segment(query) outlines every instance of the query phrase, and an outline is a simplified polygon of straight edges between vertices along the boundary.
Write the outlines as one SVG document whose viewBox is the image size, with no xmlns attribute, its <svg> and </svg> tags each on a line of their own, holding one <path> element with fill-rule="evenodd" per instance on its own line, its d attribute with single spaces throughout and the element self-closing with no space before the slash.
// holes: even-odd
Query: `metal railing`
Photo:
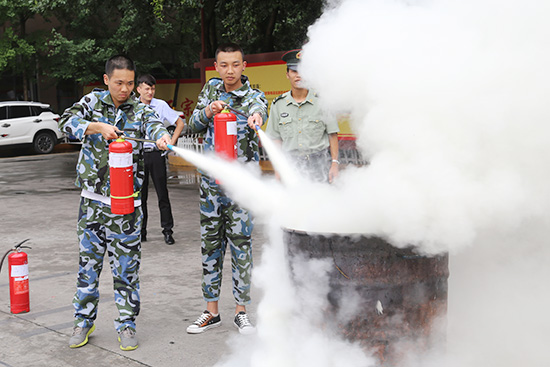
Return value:
<svg viewBox="0 0 550 367">
<path fill-rule="evenodd" d="M 355 144 L 348 144 L 343 144 L 343 146 L 339 149 L 339 159 L 341 164 L 364 165 L 368 163 L 363 157 L 360 151 L 356 148 Z M 178 141 L 177 146 L 183 148 L 191 150 L 200 153 L 204 153 L 203 139 L 202 134 L 184 134 Z M 268 161 L 269 158 L 263 147 L 260 147 L 260 160 Z"/>
</svg>

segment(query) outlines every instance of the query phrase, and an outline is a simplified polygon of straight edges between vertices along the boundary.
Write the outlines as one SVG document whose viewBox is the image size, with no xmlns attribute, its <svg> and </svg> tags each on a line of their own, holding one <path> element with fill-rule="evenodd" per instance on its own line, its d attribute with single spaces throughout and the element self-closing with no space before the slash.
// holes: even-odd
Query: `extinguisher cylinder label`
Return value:
<svg viewBox="0 0 550 367">
<path fill-rule="evenodd" d="M 236 121 L 227 121 L 226 127 L 227 135 L 237 135 L 237 125 Z"/>
<path fill-rule="evenodd" d="M 24 277 L 14 278 L 14 287 L 13 292 L 15 295 L 28 293 L 29 291 L 29 286 L 28 275 Z"/>
<path fill-rule="evenodd" d="M 133 162 L 132 161 L 132 154 L 130 153 L 110 153 L 109 156 L 109 166 L 113 168 L 118 168 L 132 166 Z"/>
<path fill-rule="evenodd" d="M 11 268 L 11 277 L 21 277 L 28 276 L 29 273 L 28 264 L 23 264 L 25 265 L 12 265 Z"/>
</svg>

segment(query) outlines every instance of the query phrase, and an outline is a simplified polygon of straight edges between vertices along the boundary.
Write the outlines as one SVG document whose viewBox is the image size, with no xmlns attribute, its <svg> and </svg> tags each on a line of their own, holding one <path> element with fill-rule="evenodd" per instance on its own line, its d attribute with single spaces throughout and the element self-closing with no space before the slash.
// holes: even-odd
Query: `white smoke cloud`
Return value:
<svg viewBox="0 0 550 367">
<path fill-rule="evenodd" d="M 255 335 L 244 338 L 240 335 L 231 339 L 233 353 L 219 362 L 215 367 L 277 367 L 281 366 L 296 367 L 312 366 L 321 367 L 337 366 L 360 367 L 375 366 L 375 360 L 367 355 L 357 344 L 346 341 L 337 334 L 326 315 L 328 307 L 328 275 L 331 265 L 327 260 L 317 259 L 309 260 L 301 258 L 292 260 L 292 270 L 286 252 L 280 228 L 273 224 L 269 226 L 270 244 L 264 245 L 261 266 L 254 270 L 254 283 L 264 291 L 263 297 L 258 307 L 258 316 L 257 331 Z"/>
<path fill-rule="evenodd" d="M 550 297 L 545 289 L 550 275 L 548 246 L 550 201 L 550 109 L 546 106 L 550 96 L 550 50 L 546 44 L 550 36 L 550 3 L 537 0 L 392 1 L 346 0 L 325 14 L 310 30 L 310 41 L 304 48 L 302 75 L 320 94 L 325 104 L 334 110 L 349 111 L 360 147 L 372 163 L 367 169 L 347 170 L 338 184 L 343 201 L 348 194 L 346 210 L 336 210 L 352 222 L 343 231 L 372 233 L 388 237 L 393 244 L 413 243 L 429 253 L 448 250 L 452 253 L 449 289 L 448 337 L 447 352 L 424 357 L 423 366 L 544 366 L 550 363 L 544 347 L 550 340 L 548 335 Z"/>
<path fill-rule="evenodd" d="M 357 213 L 370 213 L 345 226 L 346 231 L 385 235 L 396 244 L 408 242 L 423 246 L 426 252 L 452 251 L 471 244 L 480 229 L 507 227 L 514 231 L 527 217 L 544 216 L 550 203 L 549 177 L 539 168 L 550 164 L 550 110 L 545 106 L 550 93 L 550 52 L 545 45 L 550 36 L 550 28 L 547 24 L 550 5 L 540 1 L 393 1 L 347 0 L 325 14 L 310 30 L 310 42 L 305 45 L 301 72 L 308 83 L 318 91 L 325 105 L 335 110 L 350 111 L 353 127 L 358 136 L 358 144 L 371 162 L 369 169 L 347 172 L 341 180 L 341 192 L 354 192 L 353 204 L 363 209 Z"/>
<path fill-rule="evenodd" d="M 240 171 L 237 166 L 212 168 L 226 185 L 231 196 L 258 215 L 271 219 L 271 225 L 324 233 L 360 233 L 381 236 L 398 246 L 413 244 L 427 254 L 448 251 L 452 254 L 449 286 L 448 342 L 445 350 L 423 356 L 421 367 L 548 366 L 550 360 L 545 353 L 550 326 L 548 289 L 550 248 L 547 244 L 550 230 L 550 108 L 546 105 L 550 98 L 550 22 L 550 2 L 531 0 L 431 0 L 407 1 L 343 0 L 334 3 L 310 30 L 301 65 L 301 74 L 320 95 L 325 106 L 333 111 L 349 112 L 359 146 L 371 164 L 367 167 L 345 169 L 333 186 L 288 182 L 286 186 Z M 258 336 L 246 341 L 248 353 L 236 352 L 219 366 L 367 366 L 372 363 L 355 345 L 349 344 L 317 327 L 318 313 L 297 322 L 293 316 L 304 304 L 290 279 L 280 235 L 273 229 L 260 266 L 253 275 L 265 294 L 258 308 Z M 322 308 L 327 292 L 321 281 L 318 293 L 309 294 L 317 311 Z M 323 262 L 303 266 L 318 266 L 316 273 L 323 281 Z M 403 367 L 417 366 L 414 356 Z M 343 361 L 329 358 L 339 350 Z M 356 303 L 351 304 L 347 314 L 354 314 Z"/>
</svg>

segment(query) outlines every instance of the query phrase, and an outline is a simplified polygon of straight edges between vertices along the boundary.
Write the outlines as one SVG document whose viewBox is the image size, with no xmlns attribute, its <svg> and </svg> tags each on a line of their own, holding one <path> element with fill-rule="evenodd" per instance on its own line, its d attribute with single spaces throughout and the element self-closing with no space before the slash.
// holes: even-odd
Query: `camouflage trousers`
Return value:
<svg viewBox="0 0 550 367">
<path fill-rule="evenodd" d="M 203 175 L 200 184 L 200 205 L 201 245 L 203 272 L 202 283 L 203 297 L 207 302 L 219 300 L 222 280 L 223 263 L 227 246 L 230 245 L 233 287 L 233 293 L 236 303 L 240 305 L 250 304 L 250 291 L 252 263 L 252 251 L 251 236 L 253 228 L 252 216 L 224 194 L 220 187 L 215 181 Z"/>
<path fill-rule="evenodd" d="M 99 277 L 102 270 L 105 253 L 107 254 L 114 282 L 114 296 L 119 315 L 114 322 L 115 327 L 118 331 L 128 326 L 135 330 L 135 319 L 139 313 L 140 308 L 139 285 L 139 270 L 141 259 L 141 241 L 140 236 L 142 221 L 142 214 L 141 207 L 136 207 L 134 213 L 123 215 L 112 214 L 109 206 L 97 201 L 81 197 L 78 217 L 77 230 L 80 245 L 79 268 L 76 293 L 73 299 L 73 305 L 75 309 L 75 326 L 90 327 L 96 318 L 99 299 Z"/>
</svg>

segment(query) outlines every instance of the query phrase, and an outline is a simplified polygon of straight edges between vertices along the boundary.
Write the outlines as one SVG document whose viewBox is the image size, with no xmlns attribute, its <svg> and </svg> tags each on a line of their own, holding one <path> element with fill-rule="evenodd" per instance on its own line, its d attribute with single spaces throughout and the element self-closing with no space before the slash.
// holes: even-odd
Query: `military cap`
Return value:
<svg viewBox="0 0 550 367">
<path fill-rule="evenodd" d="M 302 51 L 301 49 L 296 49 L 287 52 L 282 56 L 282 60 L 286 62 L 287 63 L 287 67 L 292 70 L 297 71 L 298 65 L 300 61 L 301 57 Z"/>
</svg>

